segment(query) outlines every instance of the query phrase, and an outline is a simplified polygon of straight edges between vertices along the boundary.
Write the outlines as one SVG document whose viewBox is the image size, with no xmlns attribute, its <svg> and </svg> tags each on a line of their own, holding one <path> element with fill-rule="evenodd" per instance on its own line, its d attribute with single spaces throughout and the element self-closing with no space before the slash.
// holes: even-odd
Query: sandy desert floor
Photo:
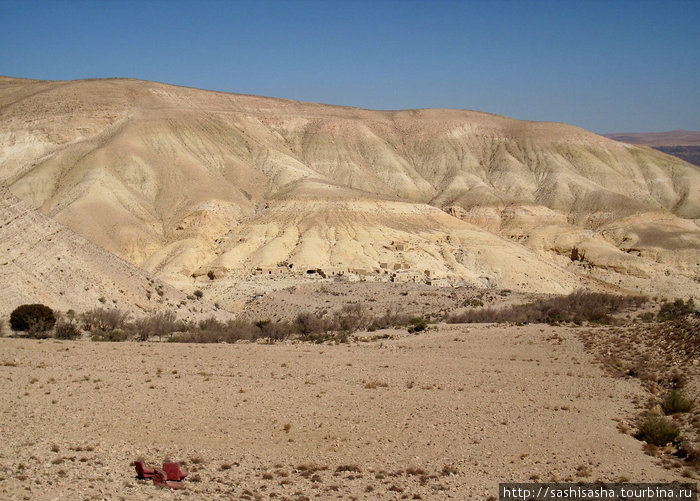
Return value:
<svg viewBox="0 0 700 501">
<path fill-rule="evenodd" d="M 681 469 L 663 469 L 658 460 L 643 453 L 641 442 L 617 430 L 617 422 L 635 414 L 633 400 L 646 398 L 639 381 L 607 376 L 584 350 L 572 328 L 547 326 L 441 325 L 417 336 L 401 331 L 377 331 L 370 335 L 391 334 L 394 338 L 338 345 L 282 344 L 187 345 L 151 342 L 104 343 L 0 338 L 0 498 L 40 500 L 123 499 L 309 499 L 486 499 L 497 496 L 498 481 L 598 480 L 661 481 L 681 480 Z M 162 490 L 135 478 L 131 462 L 140 457 L 154 465 L 167 459 L 183 462 L 190 472 L 184 491 Z"/>
</svg>

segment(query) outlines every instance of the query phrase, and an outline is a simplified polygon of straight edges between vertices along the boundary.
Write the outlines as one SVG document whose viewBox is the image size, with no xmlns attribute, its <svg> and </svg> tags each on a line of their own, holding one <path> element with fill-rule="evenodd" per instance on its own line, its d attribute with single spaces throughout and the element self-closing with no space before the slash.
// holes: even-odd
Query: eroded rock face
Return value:
<svg viewBox="0 0 700 501">
<path fill-rule="evenodd" d="M 0 81 L 0 182 L 43 213 L 114 254 L 175 283 L 216 270 L 217 281 L 265 270 L 271 275 L 289 275 L 305 269 L 343 270 L 348 276 L 408 280 L 443 278 L 450 282 L 545 292 L 564 292 L 601 280 L 636 292 L 696 291 L 700 272 L 700 230 L 693 220 L 700 218 L 700 170 L 661 152 L 619 143 L 565 124 L 525 122 L 479 112 L 448 110 L 375 111 L 204 91 L 133 80 L 50 82 L 4 79 Z M 586 257 L 571 260 L 574 247 Z M 398 265 L 403 274 L 384 273 Z"/>
<path fill-rule="evenodd" d="M 201 318 L 215 314 L 225 316 L 225 313 L 216 312 L 212 306 L 202 302 L 189 301 L 183 293 L 164 283 L 151 274 L 113 255 L 38 212 L 0 186 L 0 240 L 2 247 L 0 262 L 0 316 L 7 316 L 16 307 L 23 304 L 40 302 L 60 311 L 75 310 L 79 312 L 95 308 L 118 308 L 136 316 L 159 311 L 175 311 L 180 318 Z"/>
</svg>

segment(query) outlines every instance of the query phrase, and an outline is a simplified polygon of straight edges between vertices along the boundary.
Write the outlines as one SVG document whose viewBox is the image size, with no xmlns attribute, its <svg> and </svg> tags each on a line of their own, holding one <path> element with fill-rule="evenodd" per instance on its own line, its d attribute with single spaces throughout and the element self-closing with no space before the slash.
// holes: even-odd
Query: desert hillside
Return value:
<svg viewBox="0 0 700 501">
<path fill-rule="evenodd" d="M 41 302 L 61 311 L 73 310 L 84 311 L 96 308 L 117 308 L 138 317 L 151 312 L 176 310 L 180 318 L 200 318 L 214 314 L 213 307 L 205 302 L 188 300 L 183 293 L 162 282 L 154 276 L 120 259 L 81 237 L 49 218 L 42 215 L 0 187 L 0 241 L 3 247 L 0 262 L 0 316 L 5 317 L 20 304 Z"/>
<path fill-rule="evenodd" d="M 320 268 L 324 275 L 473 285 L 557 293 L 596 283 L 662 294 L 697 291 L 700 267 L 700 169 L 661 152 L 620 143 L 569 125 L 521 121 L 474 111 L 452 110 L 376 111 L 207 91 L 127 79 L 56 82 L 1 78 L 0 83 L 0 183 L 41 212 L 112 253 L 181 287 L 206 274 L 238 283 L 256 273 L 291 276 Z"/>
</svg>

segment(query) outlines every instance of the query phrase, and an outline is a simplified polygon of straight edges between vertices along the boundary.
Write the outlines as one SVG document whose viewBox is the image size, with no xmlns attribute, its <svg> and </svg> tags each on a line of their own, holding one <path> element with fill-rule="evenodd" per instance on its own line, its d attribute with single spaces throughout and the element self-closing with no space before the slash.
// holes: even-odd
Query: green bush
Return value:
<svg viewBox="0 0 700 501">
<path fill-rule="evenodd" d="M 10 320 L 10 326 L 13 331 L 28 331 L 33 334 L 44 333 L 52 328 L 56 324 L 56 319 L 52 309 L 42 304 L 28 304 L 19 306 L 11 313 Z"/>
<path fill-rule="evenodd" d="M 677 439 L 680 434 L 679 428 L 672 423 L 666 418 L 662 416 L 657 416 L 649 415 L 639 424 L 637 438 L 655 446 L 663 446 Z"/>
<path fill-rule="evenodd" d="M 687 398 L 678 391 L 673 389 L 666 397 L 662 403 L 661 406 L 665 414 L 668 415 L 679 413 L 689 412 L 693 407 L 693 401 Z"/>
<path fill-rule="evenodd" d="M 685 302 L 681 299 L 676 299 L 673 303 L 665 302 L 661 305 L 660 309 L 657 315 L 658 319 L 662 321 L 673 320 L 691 313 L 695 310 L 694 300 L 690 298 Z"/>
</svg>

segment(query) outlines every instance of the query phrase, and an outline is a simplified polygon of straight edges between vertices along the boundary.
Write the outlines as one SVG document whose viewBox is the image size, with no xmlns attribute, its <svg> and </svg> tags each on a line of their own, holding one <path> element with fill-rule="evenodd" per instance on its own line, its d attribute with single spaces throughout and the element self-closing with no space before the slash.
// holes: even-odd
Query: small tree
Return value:
<svg viewBox="0 0 700 501">
<path fill-rule="evenodd" d="M 46 332 L 52 328 L 56 322 L 56 318 L 52 309 L 42 304 L 28 304 L 19 306 L 11 313 L 10 320 L 10 326 L 13 331 L 29 331 L 34 334 Z"/>
</svg>

